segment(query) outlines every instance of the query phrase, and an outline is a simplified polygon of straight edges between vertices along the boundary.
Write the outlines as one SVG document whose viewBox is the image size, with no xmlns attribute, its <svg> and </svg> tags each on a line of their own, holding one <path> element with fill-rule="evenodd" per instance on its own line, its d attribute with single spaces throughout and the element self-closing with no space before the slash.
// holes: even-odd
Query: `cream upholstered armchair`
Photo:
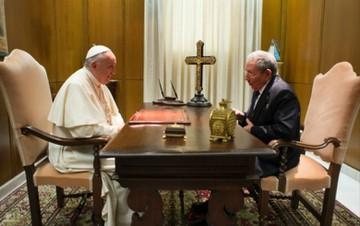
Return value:
<svg viewBox="0 0 360 226">
<path fill-rule="evenodd" d="M 300 200 L 309 209 L 320 222 L 320 225 L 331 225 L 340 170 L 345 157 L 354 122 L 359 111 L 360 99 L 360 77 L 355 74 L 351 65 L 346 62 L 342 62 L 335 65 L 325 74 L 320 74 L 315 77 L 313 84 L 311 96 L 308 108 L 305 116 L 304 127 L 300 142 L 276 140 L 269 144 L 282 155 L 286 155 L 286 151 L 287 147 L 296 147 L 303 150 L 312 152 L 321 157 L 321 159 L 329 163 L 329 167 L 325 167 L 311 158 L 303 154 L 301 155 L 299 165 L 296 167 L 287 171 L 282 171 L 278 177 L 272 176 L 261 179 L 261 187 L 259 207 L 260 215 L 264 217 L 267 213 L 269 195 L 269 191 L 280 191 L 286 193 L 292 193 L 291 200 L 291 207 L 297 209 Z M 323 200 L 322 212 L 317 211 L 306 199 L 300 191 L 313 190 L 319 190 L 325 189 Z"/>
<path fill-rule="evenodd" d="M 101 223 L 97 217 L 101 216 L 101 209 L 102 207 L 100 198 L 101 186 L 97 181 L 93 183 L 93 175 L 88 172 L 61 174 L 46 159 L 48 142 L 52 142 L 61 145 L 93 145 L 95 152 L 108 142 L 106 137 L 66 139 L 51 135 L 52 131 L 52 125 L 47 119 L 52 102 L 52 98 L 46 72 L 43 66 L 38 63 L 31 55 L 24 51 L 15 49 L 0 64 L 0 88 L 3 94 L 7 111 L 10 119 L 10 123 L 17 149 L 19 153 L 26 177 L 32 222 L 32 225 L 42 225 L 41 214 L 39 200 L 38 186 L 43 185 L 56 185 L 57 204 L 59 208 L 64 207 L 64 197 L 80 197 L 88 198 L 93 190 L 95 200 L 94 211 L 95 220 Z M 87 191 L 80 194 L 64 194 L 64 187 L 83 187 Z M 81 210 L 81 205 L 74 212 L 71 222 L 73 224 Z M 85 202 L 83 200 L 80 203 L 82 206 Z"/>
</svg>

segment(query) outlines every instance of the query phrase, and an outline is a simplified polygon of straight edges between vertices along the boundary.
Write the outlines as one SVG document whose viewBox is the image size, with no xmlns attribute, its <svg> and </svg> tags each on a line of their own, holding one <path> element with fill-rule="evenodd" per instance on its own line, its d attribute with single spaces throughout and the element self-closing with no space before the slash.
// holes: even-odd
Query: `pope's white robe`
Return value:
<svg viewBox="0 0 360 226">
<path fill-rule="evenodd" d="M 124 123 L 123 119 L 119 112 L 115 102 L 108 88 L 97 81 L 90 71 L 83 67 L 77 71 L 67 79 L 58 92 L 51 108 L 49 115 L 48 120 L 54 124 L 54 134 L 63 137 L 89 137 L 98 135 L 113 136 L 123 127 Z M 110 179 L 110 175 L 114 172 L 115 166 L 113 158 L 101 159 L 101 166 L 107 173 L 102 172 L 102 196 L 106 198 L 103 210 L 103 218 L 106 225 L 118 225 L 125 226 L 130 224 L 132 212 L 127 205 L 127 200 L 128 190 L 121 187 L 119 183 Z M 64 173 L 86 171 L 93 171 L 93 146 L 73 147 L 66 147 L 53 144 L 49 144 L 49 160 L 54 167 L 59 171 Z"/>
</svg>

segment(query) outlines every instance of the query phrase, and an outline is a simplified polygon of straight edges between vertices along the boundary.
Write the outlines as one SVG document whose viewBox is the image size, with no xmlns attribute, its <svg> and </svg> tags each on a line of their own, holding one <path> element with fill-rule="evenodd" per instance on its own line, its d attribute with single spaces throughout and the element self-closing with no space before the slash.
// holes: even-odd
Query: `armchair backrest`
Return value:
<svg viewBox="0 0 360 226">
<path fill-rule="evenodd" d="M 344 160 L 352 130 L 360 105 L 360 77 L 355 74 L 351 65 L 347 62 L 342 62 L 335 65 L 325 74 L 320 74 L 316 76 L 314 80 L 309 105 L 305 117 L 304 126 L 304 130 L 301 137 L 301 141 L 311 144 L 319 144 L 323 142 L 326 137 L 335 137 L 341 140 L 341 145 L 336 148 L 331 144 L 325 148 L 313 152 L 318 155 L 325 161 L 341 164 Z"/>
<path fill-rule="evenodd" d="M 9 116 L 11 127 L 13 131 L 15 141 L 23 166 L 30 165 L 36 161 L 40 154 L 46 151 L 48 142 L 32 136 L 26 136 L 21 134 L 21 128 L 25 125 L 31 125 L 49 133 L 52 133 L 52 125 L 47 119 L 52 102 L 51 94 L 48 80 L 45 68 L 41 65 L 29 54 L 23 50 L 15 49 L 0 63 L 0 88 L 3 94 L 7 111 Z"/>
</svg>

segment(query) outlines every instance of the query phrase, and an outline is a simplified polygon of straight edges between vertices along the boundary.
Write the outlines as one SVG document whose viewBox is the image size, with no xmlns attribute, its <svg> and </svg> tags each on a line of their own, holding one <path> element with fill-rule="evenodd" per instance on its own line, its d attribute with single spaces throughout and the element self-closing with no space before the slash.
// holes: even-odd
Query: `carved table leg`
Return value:
<svg viewBox="0 0 360 226">
<path fill-rule="evenodd" d="M 209 210 L 207 219 L 210 225 L 219 226 L 232 226 L 236 225 L 236 220 L 235 213 L 240 210 L 243 206 L 243 201 L 244 203 L 242 191 L 238 190 L 214 191 L 212 191 L 209 201 Z"/>
<path fill-rule="evenodd" d="M 175 195 L 173 190 L 171 190 L 170 193 L 170 199 L 169 197 L 170 205 L 169 207 L 170 209 L 169 225 L 174 226 L 176 225 L 175 214 L 176 211 L 174 210 L 176 209 L 175 204 Z"/>
<path fill-rule="evenodd" d="M 162 209 L 163 205 L 161 197 L 157 190 L 147 190 L 133 189 L 129 189 L 130 191 L 128 198 L 128 204 L 130 208 L 134 211 L 132 218 L 132 226 L 161 226 L 163 222 L 163 218 Z"/>
</svg>

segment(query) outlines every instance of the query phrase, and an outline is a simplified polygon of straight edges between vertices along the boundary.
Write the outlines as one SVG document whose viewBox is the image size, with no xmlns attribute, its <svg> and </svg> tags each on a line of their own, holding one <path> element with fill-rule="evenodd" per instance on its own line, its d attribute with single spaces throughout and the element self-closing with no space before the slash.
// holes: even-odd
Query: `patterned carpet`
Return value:
<svg viewBox="0 0 360 226">
<path fill-rule="evenodd" d="M 10 195 L 0 202 L 0 226 L 31 225 L 31 221 L 26 186 L 24 185 L 17 189 Z M 319 225 L 316 219 L 300 204 L 299 209 L 294 211 L 289 207 L 289 200 L 272 199 L 270 203 L 272 208 L 268 221 L 268 225 Z M 71 215 L 71 211 L 76 207 L 78 200 L 68 201 L 65 207 L 58 211 L 56 207 L 55 188 L 41 185 L 40 193 L 41 205 L 44 225 L 69 225 L 69 220 Z M 180 215 L 178 192 L 161 191 L 164 203 L 164 213 L 165 219 L 164 226 L 173 225 L 182 225 L 182 221 Z M 237 213 L 238 225 L 258 225 L 258 216 L 254 201 L 250 198 L 245 198 L 245 208 Z M 339 203 L 336 206 L 333 219 L 333 225 L 360 225 L 360 218 L 355 215 Z M 77 225 L 91 225 L 91 199 L 89 199 L 82 213 L 77 221 Z M 185 191 L 185 212 L 189 209 L 191 205 L 194 201 L 198 201 L 198 195 L 193 191 Z M 316 193 L 308 193 L 307 196 L 313 201 L 315 205 L 320 206 L 321 202 L 322 192 Z M 75 189 L 68 189 L 67 192 L 71 192 Z"/>
</svg>

